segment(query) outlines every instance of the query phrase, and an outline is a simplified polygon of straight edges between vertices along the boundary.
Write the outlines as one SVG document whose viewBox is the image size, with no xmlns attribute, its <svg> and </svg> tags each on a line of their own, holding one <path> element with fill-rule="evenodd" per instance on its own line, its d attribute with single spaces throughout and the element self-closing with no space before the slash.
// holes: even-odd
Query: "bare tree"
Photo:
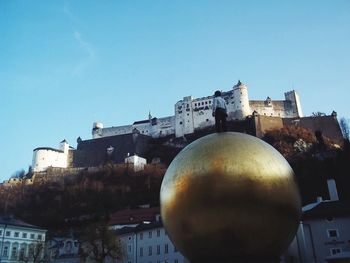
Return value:
<svg viewBox="0 0 350 263">
<path fill-rule="evenodd" d="M 342 131 L 343 135 L 346 140 L 349 140 L 350 138 L 350 137 L 349 120 L 346 120 L 344 117 L 340 119 L 340 127 Z"/>
<path fill-rule="evenodd" d="M 105 259 L 109 258 L 112 259 L 116 259 L 121 260 L 124 256 L 124 252 L 122 244 L 120 240 L 114 231 L 110 229 L 106 223 L 99 224 L 94 224 L 90 225 L 86 228 L 81 247 L 80 254 L 82 258 L 88 258 L 94 262 L 103 263 Z"/>
<path fill-rule="evenodd" d="M 28 256 L 24 256 L 24 254 L 20 254 L 19 259 L 19 261 L 24 263 L 31 262 L 36 263 L 43 262 L 42 258 L 42 254 L 44 249 L 45 242 L 41 240 L 38 239 L 35 243 L 30 244 L 29 247 Z"/>
</svg>

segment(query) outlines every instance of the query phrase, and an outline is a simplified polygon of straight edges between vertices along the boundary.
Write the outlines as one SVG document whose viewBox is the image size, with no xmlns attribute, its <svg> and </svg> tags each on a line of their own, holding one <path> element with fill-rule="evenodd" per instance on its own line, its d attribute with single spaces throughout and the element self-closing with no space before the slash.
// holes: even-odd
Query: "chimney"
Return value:
<svg viewBox="0 0 350 263">
<path fill-rule="evenodd" d="M 336 183 L 334 179 L 328 179 L 327 181 L 328 189 L 331 202 L 332 201 L 339 201 L 339 199 L 337 191 Z"/>
</svg>

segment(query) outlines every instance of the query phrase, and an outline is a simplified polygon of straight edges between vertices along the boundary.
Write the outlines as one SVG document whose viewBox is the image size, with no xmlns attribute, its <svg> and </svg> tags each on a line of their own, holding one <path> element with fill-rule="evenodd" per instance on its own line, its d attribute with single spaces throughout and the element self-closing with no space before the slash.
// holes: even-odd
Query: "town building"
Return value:
<svg viewBox="0 0 350 263">
<path fill-rule="evenodd" d="M 189 263 L 179 251 L 178 251 L 169 238 L 162 224 L 160 214 L 160 207 L 151 207 L 145 205 L 137 209 L 127 209 L 119 211 L 111 215 L 111 219 L 109 223 L 110 227 L 116 231 L 116 233 L 121 240 L 124 247 L 125 255 L 124 259 L 121 261 L 113 261 L 119 263 L 170 263 Z"/>
<path fill-rule="evenodd" d="M 0 216 L 0 263 L 16 263 L 21 261 L 30 263 L 34 261 L 34 257 L 37 260 L 44 258 L 44 246 L 45 242 L 46 230 L 45 230 L 12 217 L 4 216 Z"/>
<path fill-rule="evenodd" d="M 57 237 L 48 240 L 47 245 L 47 261 L 49 262 L 62 263 L 77 263 L 81 262 L 80 259 L 79 250 L 80 244 L 78 240 L 73 238 Z"/>
<path fill-rule="evenodd" d="M 330 200 L 323 200 L 320 196 L 316 202 L 303 207 L 302 212 L 302 219 L 300 223 L 299 228 L 295 237 L 284 257 L 285 262 L 341 262 L 350 262 L 350 202 L 347 200 L 339 200 L 334 179 L 331 179 L 327 181 Z"/>
<path fill-rule="evenodd" d="M 121 240 L 126 252 L 125 259 L 122 261 L 117 261 L 115 262 L 122 263 L 189 263 L 189 261 L 178 251 L 169 238 L 163 226 L 161 221 L 157 221 L 153 222 L 140 224 L 136 227 L 125 227 L 118 230 L 117 233 Z"/>
</svg>

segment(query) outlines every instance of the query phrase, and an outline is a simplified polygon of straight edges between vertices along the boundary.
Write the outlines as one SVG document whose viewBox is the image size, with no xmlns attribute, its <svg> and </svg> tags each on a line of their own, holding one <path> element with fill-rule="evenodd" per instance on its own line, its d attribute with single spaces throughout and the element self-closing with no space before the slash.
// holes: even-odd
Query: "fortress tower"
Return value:
<svg viewBox="0 0 350 263">
<path fill-rule="evenodd" d="M 232 103 L 233 108 L 231 112 L 229 112 L 229 114 L 231 118 L 229 119 L 238 119 L 240 120 L 252 114 L 249 103 L 248 92 L 247 86 L 244 84 L 239 80 L 237 84 L 233 86 L 233 96 L 232 101 L 233 99 L 233 105 Z"/>
</svg>

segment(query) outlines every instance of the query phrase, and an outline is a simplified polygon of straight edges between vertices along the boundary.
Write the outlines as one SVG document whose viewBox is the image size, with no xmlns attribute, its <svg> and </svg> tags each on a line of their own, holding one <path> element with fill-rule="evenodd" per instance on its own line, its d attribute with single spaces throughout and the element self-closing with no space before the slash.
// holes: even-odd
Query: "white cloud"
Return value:
<svg viewBox="0 0 350 263">
<path fill-rule="evenodd" d="M 82 50 L 86 55 L 74 68 L 73 73 L 74 75 L 78 75 L 82 74 L 89 65 L 94 61 L 95 57 L 95 51 L 92 45 L 84 39 L 79 31 L 74 31 L 74 38 L 77 42 Z"/>
<path fill-rule="evenodd" d="M 81 50 L 85 53 L 85 57 L 84 57 L 74 66 L 72 74 L 75 75 L 81 75 L 92 62 L 94 61 L 95 57 L 95 51 L 93 45 L 84 38 L 83 37 L 79 30 L 73 29 L 73 36 L 75 41 L 77 42 Z M 66 1 L 63 8 L 63 12 L 73 24 L 73 28 L 78 24 L 79 24 L 79 20 L 72 12 L 70 8 L 70 2 Z"/>
</svg>

